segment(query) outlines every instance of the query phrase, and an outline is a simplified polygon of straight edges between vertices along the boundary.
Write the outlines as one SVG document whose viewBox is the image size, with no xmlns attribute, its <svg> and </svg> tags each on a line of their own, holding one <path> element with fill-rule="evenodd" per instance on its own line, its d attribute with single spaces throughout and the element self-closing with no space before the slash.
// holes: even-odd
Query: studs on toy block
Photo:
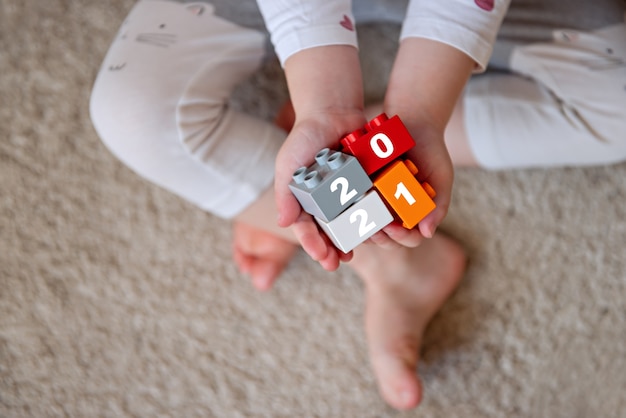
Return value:
<svg viewBox="0 0 626 418">
<path fill-rule="evenodd" d="M 336 218 L 328 222 L 315 218 L 320 227 L 328 236 L 336 247 L 347 253 L 379 231 L 393 221 L 393 217 L 380 197 L 375 190 L 371 190 L 361 199 L 356 202 L 340 215 Z"/>
<path fill-rule="evenodd" d="M 371 181 L 355 157 L 326 148 L 317 153 L 314 163 L 308 167 L 300 167 L 293 175 L 293 180 L 289 186 L 292 192 L 298 200 L 304 211 L 327 222 L 341 213 L 360 197 L 364 195 L 372 186 Z"/>
<path fill-rule="evenodd" d="M 361 164 L 368 175 L 372 174 L 399 157 L 406 152 L 415 146 L 415 142 L 405 126 L 397 115 L 389 118 L 383 113 L 367 123 L 364 129 L 357 130 L 347 135 L 341 140 L 342 150 L 356 157 Z"/>
<path fill-rule="evenodd" d="M 404 161 L 396 161 L 382 172 L 374 181 L 374 186 L 397 215 L 402 222 L 405 228 L 410 229 L 414 227 L 436 207 L 435 203 L 432 199 L 436 195 L 431 186 L 427 183 L 420 184 L 415 177 L 418 171 L 417 167 L 409 160 Z"/>
</svg>

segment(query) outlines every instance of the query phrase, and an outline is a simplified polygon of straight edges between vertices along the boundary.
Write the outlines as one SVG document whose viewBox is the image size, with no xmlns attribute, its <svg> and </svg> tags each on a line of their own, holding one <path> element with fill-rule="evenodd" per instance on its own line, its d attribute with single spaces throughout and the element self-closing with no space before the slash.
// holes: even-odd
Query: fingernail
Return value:
<svg viewBox="0 0 626 418">
<path fill-rule="evenodd" d="M 437 228 L 436 226 L 432 225 L 427 225 L 425 229 L 424 237 L 429 239 L 433 237 Z"/>
</svg>

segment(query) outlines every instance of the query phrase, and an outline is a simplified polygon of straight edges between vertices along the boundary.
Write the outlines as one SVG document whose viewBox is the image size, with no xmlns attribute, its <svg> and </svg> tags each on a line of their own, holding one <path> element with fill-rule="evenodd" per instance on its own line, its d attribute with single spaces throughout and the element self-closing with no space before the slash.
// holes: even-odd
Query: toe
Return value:
<svg viewBox="0 0 626 418">
<path fill-rule="evenodd" d="M 285 266 L 277 264 L 275 261 L 267 260 L 256 260 L 249 273 L 252 279 L 252 282 L 255 288 L 260 291 L 266 291 L 270 290 Z"/>
<path fill-rule="evenodd" d="M 233 247 L 232 256 L 233 254 L 233 259 L 239 270 L 243 274 L 249 274 L 251 265 L 252 257 L 251 257 L 244 253 L 241 249 L 237 247 Z"/>
<path fill-rule="evenodd" d="M 403 410 L 415 408 L 420 403 L 422 392 L 421 384 L 416 374 L 417 356 L 417 352 L 410 347 L 407 347 L 399 352 L 395 352 L 391 351 L 383 353 L 374 353 L 372 361 L 374 370 L 377 377 L 380 393 L 387 403 L 396 409 Z"/>
</svg>

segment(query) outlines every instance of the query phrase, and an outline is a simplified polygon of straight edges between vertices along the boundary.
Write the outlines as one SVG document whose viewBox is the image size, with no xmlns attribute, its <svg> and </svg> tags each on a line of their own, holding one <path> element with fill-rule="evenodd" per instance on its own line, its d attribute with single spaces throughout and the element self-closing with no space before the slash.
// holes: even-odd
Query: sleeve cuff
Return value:
<svg viewBox="0 0 626 418">
<path fill-rule="evenodd" d="M 347 30 L 339 25 L 335 24 L 311 27 L 295 30 L 290 34 L 278 40 L 274 40 L 275 51 L 283 67 L 288 58 L 300 51 L 314 47 L 334 45 L 351 45 L 358 49 L 358 42 L 355 30 Z"/>
<path fill-rule="evenodd" d="M 401 39 L 416 37 L 434 40 L 451 46 L 461 51 L 473 59 L 476 64 L 474 72 L 481 72 L 485 70 L 489 61 L 500 26 L 511 0 L 493 0 L 489 2 L 475 2 L 464 0 L 449 0 L 443 4 L 429 0 L 411 0 L 408 8 L 406 17 L 402 28 Z"/>
<path fill-rule="evenodd" d="M 474 72 L 483 72 L 486 68 L 493 49 L 493 45 L 475 32 L 469 28 L 459 27 L 451 23 L 438 21 L 434 26 L 432 22 L 425 22 L 427 19 L 418 19 L 405 23 L 402 30 L 400 39 L 411 38 L 424 38 L 437 41 L 453 47 L 461 51 L 473 59 L 477 63 Z M 454 36 L 450 35 L 454 32 Z"/>
</svg>

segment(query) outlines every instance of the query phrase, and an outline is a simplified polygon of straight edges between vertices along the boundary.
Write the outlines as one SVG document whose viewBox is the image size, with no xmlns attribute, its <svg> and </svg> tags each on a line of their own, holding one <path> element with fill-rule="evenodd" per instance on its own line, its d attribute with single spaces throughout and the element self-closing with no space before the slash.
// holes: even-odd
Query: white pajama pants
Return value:
<svg viewBox="0 0 626 418">
<path fill-rule="evenodd" d="M 275 157 L 287 134 L 267 121 L 229 108 L 228 101 L 233 89 L 257 70 L 267 52 L 267 34 L 260 30 L 245 28 L 215 15 L 211 4 L 190 4 L 160 0 L 140 0 L 131 11 L 108 52 L 95 83 L 91 99 L 91 116 L 96 130 L 110 151 L 141 176 L 220 217 L 232 218 L 252 203 L 272 183 Z M 591 32 L 556 30 L 552 41 L 513 48 L 510 60 L 511 74 L 486 74 L 471 79 L 465 94 L 466 124 L 471 146 L 479 162 L 489 168 L 603 164 L 626 160 L 626 26 L 622 23 Z"/>
<path fill-rule="evenodd" d="M 607 164 L 626 160 L 626 25 L 622 23 L 591 32 L 581 32 L 567 29 L 553 31 L 554 42 L 538 43 L 513 48 L 509 61 L 513 74 L 486 74 L 471 79 L 464 96 L 465 124 L 470 145 L 481 166 L 494 169 Z"/>
</svg>

